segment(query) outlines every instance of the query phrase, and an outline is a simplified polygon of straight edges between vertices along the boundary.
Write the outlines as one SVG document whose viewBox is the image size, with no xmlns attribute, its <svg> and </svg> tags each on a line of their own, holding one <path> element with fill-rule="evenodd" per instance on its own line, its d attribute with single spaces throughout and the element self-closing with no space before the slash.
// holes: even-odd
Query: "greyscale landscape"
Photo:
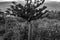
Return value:
<svg viewBox="0 0 60 40">
<path fill-rule="evenodd" d="M 26 1 L 26 5 L 23 1 L 17 1 L 19 2 L 13 1 L 8 2 L 10 1 L 7 2 L 0 2 L 0 40 L 60 40 L 60 2 L 55 1 L 45 2 L 45 0 L 39 0 L 41 1 L 37 0 L 39 1 L 35 0 L 34 0 L 34 4 L 32 4 L 32 0 L 24 0 Z"/>
<path fill-rule="evenodd" d="M 57 2 L 53 1 L 51 2 L 46 2 L 42 5 L 46 5 L 48 10 L 55 10 L 53 9 L 57 10 L 60 10 L 60 2 Z M 4 12 L 5 11 L 7 7 L 8 9 L 12 3 L 10 2 L 0 2 L 0 10 L 1 8 Z M 24 3 L 20 1 L 20 3 L 24 4 Z"/>
</svg>

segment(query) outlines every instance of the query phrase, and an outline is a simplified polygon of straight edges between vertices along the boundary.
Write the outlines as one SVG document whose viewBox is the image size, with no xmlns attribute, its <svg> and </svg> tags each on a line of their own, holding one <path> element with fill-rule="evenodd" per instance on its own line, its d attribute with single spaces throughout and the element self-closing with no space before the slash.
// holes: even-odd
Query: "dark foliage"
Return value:
<svg viewBox="0 0 60 40">
<path fill-rule="evenodd" d="M 5 19 L 2 17 L 0 17 L 0 24 L 5 24 Z"/>
<path fill-rule="evenodd" d="M 7 33 L 3 39 L 4 40 L 12 40 L 12 38 L 14 34 L 13 32 L 8 32 L 10 33 Z"/>
<path fill-rule="evenodd" d="M 41 29 L 43 30 L 34 31 L 33 40 L 37 40 L 35 39 L 40 40 L 60 40 L 60 30 L 58 30 L 58 28 L 55 29 L 56 26 L 54 26 L 54 30 L 49 29 L 51 30 L 47 29 L 49 30 L 45 30 Z M 37 37 L 39 38 L 41 39 L 37 39 Z M 52 27 L 53 27 L 53 26 L 52 25 Z M 38 33 L 38 31 L 39 31 L 39 32 Z"/>
<path fill-rule="evenodd" d="M 40 39 L 45 40 L 57 40 L 55 39 L 59 40 L 60 38 L 60 33 L 56 33 L 56 31 L 50 31 L 52 32 L 45 31 L 43 32 L 41 32 L 41 36 L 42 38 Z"/>
<path fill-rule="evenodd" d="M 29 2 L 29 0 L 28 1 L 26 0 L 27 1 L 26 5 L 24 6 L 20 4 L 17 4 L 15 2 L 12 2 L 14 5 L 11 5 L 11 8 L 10 9 L 8 8 L 9 11 L 8 12 L 10 11 L 12 12 L 12 14 L 10 13 L 12 15 L 16 16 L 17 15 L 18 17 L 21 17 L 26 20 L 29 21 L 29 22 L 33 20 L 36 20 L 40 18 L 45 18 L 41 16 L 45 14 L 48 12 L 48 10 L 45 11 L 44 13 L 42 12 L 44 10 L 47 8 L 46 6 L 43 6 L 43 8 L 40 8 L 40 9 L 35 9 L 37 8 L 44 3 L 45 0 L 41 0 L 42 1 L 42 3 L 39 3 L 39 1 L 37 1 L 37 5 L 36 6 L 31 4 L 31 0 L 30 3 L 28 3 Z M 14 6 L 14 5 L 16 5 Z M 36 3 L 35 3 L 36 4 Z"/>
<path fill-rule="evenodd" d="M 7 30 L 3 29 L 1 30 L 0 31 L 0 36 L 2 36 L 7 32 L 5 31 Z"/>
<path fill-rule="evenodd" d="M 24 27 L 23 32 L 21 29 L 20 32 L 20 40 L 28 40 L 28 27 Z"/>
<path fill-rule="evenodd" d="M 0 12 L 0 24 L 5 24 L 4 12 Z"/>
</svg>

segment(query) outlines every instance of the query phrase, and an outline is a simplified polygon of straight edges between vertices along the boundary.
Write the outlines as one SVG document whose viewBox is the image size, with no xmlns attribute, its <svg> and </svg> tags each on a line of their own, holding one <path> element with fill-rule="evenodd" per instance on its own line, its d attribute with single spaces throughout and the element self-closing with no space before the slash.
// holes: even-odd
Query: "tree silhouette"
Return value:
<svg viewBox="0 0 60 40">
<path fill-rule="evenodd" d="M 49 11 L 47 10 L 43 13 L 42 11 L 46 9 L 48 7 L 44 6 L 43 7 L 43 8 L 36 9 L 39 7 L 39 6 L 43 4 L 45 0 L 41 0 L 42 2 L 43 3 L 38 3 L 41 1 L 38 0 L 36 3 L 36 0 L 35 0 L 34 5 L 30 4 L 32 3 L 32 0 L 26 0 L 27 2 L 24 7 L 22 4 L 16 4 L 15 2 L 11 2 L 14 4 L 10 6 L 12 7 L 7 9 L 9 10 L 5 12 L 11 13 L 9 11 L 13 12 L 10 14 L 16 16 L 17 15 L 19 17 L 23 17 L 21 18 L 25 19 L 30 22 L 30 21 L 39 19 L 40 18 L 44 18 L 41 16 L 45 14 Z M 29 3 L 29 1 L 30 1 L 30 2 Z M 36 5 L 35 6 L 35 4 L 36 4 Z"/>
<path fill-rule="evenodd" d="M 40 19 L 45 18 L 42 16 L 48 12 L 48 10 L 47 10 L 43 13 L 42 11 L 46 9 L 48 7 L 44 6 L 42 8 L 36 9 L 39 7 L 46 1 L 44 0 L 37 0 L 39 1 L 35 0 L 34 3 L 35 4 L 32 4 L 32 0 L 25 0 L 26 2 L 26 3 L 23 7 L 23 5 L 19 3 L 19 4 L 14 3 L 16 2 L 11 2 L 14 4 L 10 6 L 12 8 L 8 8 L 8 11 L 5 11 L 11 14 L 9 15 L 12 15 L 23 18 L 23 19 L 27 20 L 28 24 L 29 23 L 33 20 L 36 20 L 42 18 Z M 32 40 L 30 34 L 31 36 L 32 27 L 30 23 L 29 27 L 29 31 L 28 35 L 29 33 L 28 40 Z M 11 11 L 12 13 L 9 12 Z M 47 15 L 46 14 L 46 16 L 47 16 Z"/>
</svg>

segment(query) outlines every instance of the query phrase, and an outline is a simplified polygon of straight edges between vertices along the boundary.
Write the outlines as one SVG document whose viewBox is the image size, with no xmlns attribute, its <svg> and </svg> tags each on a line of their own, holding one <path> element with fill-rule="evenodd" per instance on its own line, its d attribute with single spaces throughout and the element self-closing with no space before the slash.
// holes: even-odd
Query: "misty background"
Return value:
<svg viewBox="0 0 60 40">
<path fill-rule="evenodd" d="M 46 5 L 48 10 L 60 10 L 60 2 L 52 1 L 48 2 L 46 2 L 41 6 Z M 5 2 L 0 2 L 0 10 L 1 8 L 4 12 L 5 11 L 7 7 L 8 9 L 12 3 L 7 1 Z M 21 1 L 18 1 L 23 4 L 25 4 Z"/>
</svg>

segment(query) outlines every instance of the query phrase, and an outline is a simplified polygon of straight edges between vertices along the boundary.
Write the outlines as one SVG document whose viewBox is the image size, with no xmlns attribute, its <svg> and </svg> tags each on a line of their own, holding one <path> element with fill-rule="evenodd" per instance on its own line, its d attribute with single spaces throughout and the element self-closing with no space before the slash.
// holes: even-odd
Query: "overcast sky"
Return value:
<svg viewBox="0 0 60 40">
<path fill-rule="evenodd" d="M 22 0 L 0 0 L 0 2 L 12 1 L 24 1 Z M 53 1 L 60 2 L 60 0 L 44 0 L 47 2 Z"/>
</svg>

